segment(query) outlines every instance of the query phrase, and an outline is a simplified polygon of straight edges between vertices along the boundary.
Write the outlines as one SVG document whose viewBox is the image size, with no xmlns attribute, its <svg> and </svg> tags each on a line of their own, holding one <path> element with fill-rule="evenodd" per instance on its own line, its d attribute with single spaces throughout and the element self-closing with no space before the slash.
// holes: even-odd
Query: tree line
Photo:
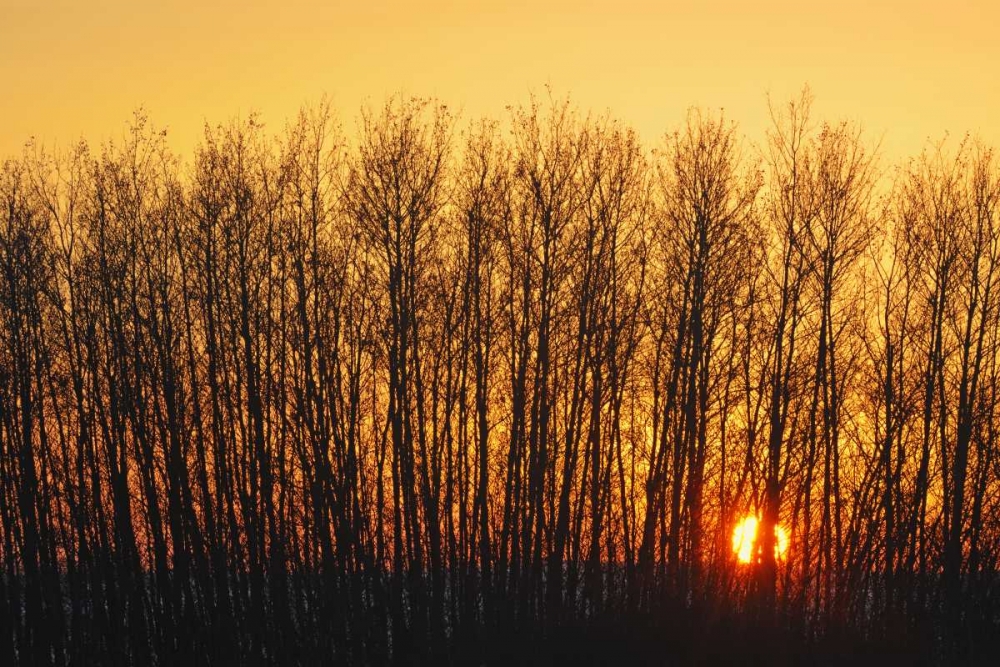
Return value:
<svg viewBox="0 0 1000 667">
<path fill-rule="evenodd" d="M 772 127 L 757 146 L 720 113 L 694 110 L 650 150 L 627 124 L 550 97 L 511 107 L 505 119 L 460 122 L 438 101 L 397 96 L 361 112 L 352 134 L 343 130 L 326 102 L 305 109 L 274 136 L 255 117 L 207 126 L 190 161 L 182 161 L 141 111 L 118 140 L 51 153 L 32 141 L 0 171 L 0 657 L 3 664 L 308 664 L 442 661 L 497 648 L 495 638 L 549 635 L 561 627 L 618 619 L 669 626 L 681 619 L 749 619 L 810 643 L 843 636 L 920 645 L 932 659 L 986 660 L 1000 637 L 1000 167 L 991 147 L 969 137 L 931 144 L 918 156 L 888 168 L 858 125 L 816 121 L 808 92 L 772 109 Z M 732 541 L 735 524 L 748 514 L 761 520 L 751 563 L 738 562 Z M 775 526 L 788 533 L 787 550 L 776 553 Z"/>
</svg>

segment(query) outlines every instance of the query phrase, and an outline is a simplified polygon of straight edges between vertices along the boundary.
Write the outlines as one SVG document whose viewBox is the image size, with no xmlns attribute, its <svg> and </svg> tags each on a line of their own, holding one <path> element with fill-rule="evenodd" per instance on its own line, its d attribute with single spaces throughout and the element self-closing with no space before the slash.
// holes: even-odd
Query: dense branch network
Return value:
<svg viewBox="0 0 1000 667">
<path fill-rule="evenodd" d="M 724 117 L 695 111 L 651 153 L 624 124 L 548 99 L 514 107 L 506 121 L 460 124 L 436 101 L 396 98 L 361 115 L 355 137 L 344 137 L 325 103 L 305 111 L 275 138 L 255 118 L 207 128 L 190 164 L 179 161 L 141 113 L 120 141 L 50 155 L 32 144 L 0 172 L 0 657 L 3 664 L 316 664 L 429 660 L 492 640 L 605 619 L 743 618 L 814 641 L 848 629 L 865 638 L 912 638 L 938 655 L 981 660 L 1000 630 L 1000 396 L 1000 171 L 991 149 L 969 140 L 933 146 L 889 177 L 854 125 L 812 122 L 806 95 L 772 111 L 774 124 L 762 147 L 750 147 Z M 760 520 L 753 557 L 733 553 L 733 530 L 747 515 Z"/>
</svg>

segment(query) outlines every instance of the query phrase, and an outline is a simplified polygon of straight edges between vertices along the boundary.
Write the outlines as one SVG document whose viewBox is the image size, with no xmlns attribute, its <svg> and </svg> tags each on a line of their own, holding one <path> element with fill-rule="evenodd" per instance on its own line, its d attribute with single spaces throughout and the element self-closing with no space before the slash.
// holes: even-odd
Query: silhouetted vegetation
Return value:
<svg viewBox="0 0 1000 667">
<path fill-rule="evenodd" d="M 437 102 L 398 97 L 362 113 L 352 134 L 343 132 L 325 103 L 306 110 L 275 137 L 254 118 L 207 128 L 190 161 L 181 161 L 141 112 L 118 141 L 51 154 L 32 142 L 0 175 L 0 664 L 247 665 L 514 663 L 830 662 L 993 663 L 1000 650 L 1000 167 L 990 147 L 950 138 L 897 168 L 881 166 L 876 148 L 852 124 L 815 122 L 806 94 L 773 110 L 774 125 L 761 145 L 750 145 L 724 116 L 694 111 L 651 152 L 629 127 L 608 117 L 584 115 L 567 102 L 532 99 L 502 121 L 459 122 Z M 760 516 L 760 539 L 750 563 L 737 561 L 732 529 L 746 515 Z M 776 557 L 775 525 L 788 533 L 788 549 Z"/>
</svg>

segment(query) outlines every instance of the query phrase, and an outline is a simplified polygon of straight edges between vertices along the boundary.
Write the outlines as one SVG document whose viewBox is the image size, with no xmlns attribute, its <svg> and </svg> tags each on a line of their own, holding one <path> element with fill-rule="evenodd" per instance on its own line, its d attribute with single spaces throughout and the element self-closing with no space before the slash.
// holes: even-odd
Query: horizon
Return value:
<svg viewBox="0 0 1000 667">
<path fill-rule="evenodd" d="M 0 251 L 0 664 L 245 665 L 584 664 L 1000 664 L 1000 169 L 995 27 L 1000 9 L 884 4 L 675 5 L 550 2 L 471 8 L 453 0 L 339 7 L 179 1 L 138 9 L 118 0 L 34 5 L 18 0 L 0 28 Z"/>
</svg>

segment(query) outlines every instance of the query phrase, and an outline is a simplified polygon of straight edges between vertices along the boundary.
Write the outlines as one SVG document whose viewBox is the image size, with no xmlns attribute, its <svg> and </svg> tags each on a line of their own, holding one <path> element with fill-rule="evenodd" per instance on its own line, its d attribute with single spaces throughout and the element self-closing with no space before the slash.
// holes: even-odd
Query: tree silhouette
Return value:
<svg viewBox="0 0 1000 667">
<path fill-rule="evenodd" d="M 650 152 L 628 125 L 549 96 L 511 107 L 506 120 L 459 121 L 438 101 L 397 96 L 362 112 L 353 134 L 344 132 L 326 102 L 306 108 L 273 137 L 256 116 L 208 127 L 189 162 L 170 152 L 167 136 L 138 111 L 121 138 L 91 150 L 84 142 L 53 155 L 32 141 L 0 171 L 0 652 L 4 664 L 363 664 L 682 660 L 778 663 L 859 658 L 990 665 L 1000 651 L 1000 396 L 1000 170 L 990 148 L 973 139 L 943 141 L 892 172 L 855 124 L 815 122 L 808 93 L 772 109 L 773 125 L 761 147 L 749 143 L 725 116 L 695 109 Z M 731 537 L 738 524 L 758 526 L 749 555 L 738 559 Z"/>
</svg>

